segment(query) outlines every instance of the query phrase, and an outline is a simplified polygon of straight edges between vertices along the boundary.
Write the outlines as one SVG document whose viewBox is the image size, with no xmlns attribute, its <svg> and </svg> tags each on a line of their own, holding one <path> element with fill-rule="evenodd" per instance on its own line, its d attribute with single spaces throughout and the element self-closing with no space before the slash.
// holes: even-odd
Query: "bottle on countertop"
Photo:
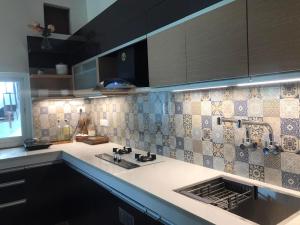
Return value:
<svg viewBox="0 0 300 225">
<path fill-rule="evenodd" d="M 61 141 L 64 140 L 63 129 L 61 125 L 60 120 L 58 120 L 57 123 L 58 123 L 57 128 L 57 141 Z"/>
<path fill-rule="evenodd" d="M 63 134 L 64 140 L 68 141 L 69 140 L 71 139 L 71 131 L 69 122 L 66 118 L 65 120 L 65 124 L 63 128 Z"/>
</svg>

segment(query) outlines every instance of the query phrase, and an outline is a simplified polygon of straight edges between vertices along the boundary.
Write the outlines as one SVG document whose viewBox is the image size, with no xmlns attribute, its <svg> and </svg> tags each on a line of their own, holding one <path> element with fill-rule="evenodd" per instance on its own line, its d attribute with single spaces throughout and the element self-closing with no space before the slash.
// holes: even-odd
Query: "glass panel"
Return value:
<svg viewBox="0 0 300 225">
<path fill-rule="evenodd" d="M 0 82 L 0 138 L 18 137 L 22 136 L 21 116 L 20 113 L 20 98 L 18 90 L 19 86 L 17 82 Z"/>
</svg>

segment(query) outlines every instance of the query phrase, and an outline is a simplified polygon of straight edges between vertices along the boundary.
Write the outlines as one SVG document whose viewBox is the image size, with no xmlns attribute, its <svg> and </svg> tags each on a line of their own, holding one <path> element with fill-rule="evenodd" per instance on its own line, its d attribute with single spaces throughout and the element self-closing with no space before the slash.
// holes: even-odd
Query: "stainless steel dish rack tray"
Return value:
<svg viewBox="0 0 300 225">
<path fill-rule="evenodd" d="M 229 211 L 234 209 L 244 202 L 250 199 L 256 198 L 257 189 L 255 186 L 251 186 L 239 183 L 229 180 L 222 178 L 219 178 L 202 183 L 198 183 L 193 185 L 176 190 L 175 191 L 189 197 L 221 208 Z"/>
</svg>

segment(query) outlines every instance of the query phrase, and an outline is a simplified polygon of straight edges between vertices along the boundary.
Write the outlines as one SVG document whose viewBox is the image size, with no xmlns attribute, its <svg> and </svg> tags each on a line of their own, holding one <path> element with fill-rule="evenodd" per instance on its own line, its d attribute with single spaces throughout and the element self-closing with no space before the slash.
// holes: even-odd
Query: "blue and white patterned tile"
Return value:
<svg viewBox="0 0 300 225">
<path fill-rule="evenodd" d="M 185 150 L 184 153 L 184 161 L 190 163 L 194 163 L 194 156 L 193 151 L 189 151 Z"/>
<path fill-rule="evenodd" d="M 205 128 L 212 129 L 212 117 L 210 116 L 202 116 L 202 120 L 201 118 L 202 122 L 202 126 L 203 130 Z"/>
<path fill-rule="evenodd" d="M 247 102 L 246 100 L 244 101 L 236 101 L 234 102 L 234 106 L 235 116 L 247 116 L 248 114 L 248 109 Z"/>
<path fill-rule="evenodd" d="M 249 163 L 249 154 L 248 149 L 241 149 L 241 148 L 237 146 L 235 147 L 236 149 L 236 153 L 235 157 L 237 161 L 239 161 Z"/>
<path fill-rule="evenodd" d="M 259 165 L 249 164 L 249 178 L 256 180 L 263 181 L 264 181 L 265 178 L 264 173 L 264 167 Z"/>
<path fill-rule="evenodd" d="M 184 150 L 184 138 L 182 137 L 176 137 L 176 148 L 179 149 Z"/>
<path fill-rule="evenodd" d="M 282 172 L 282 185 L 283 187 L 292 189 L 296 190 L 300 190 L 300 175 L 298 174 L 291 173 L 283 171 Z"/>
<path fill-rule="evenodd" d="M 181 102 L 175 102 L 175 114 L 183 114 L 183 103 Z"/>
<path fill-rule="evenodd" d="M 284 135 L 289 135 L 299 137 L 299 119 L 281 119 L 281 133 Z"/>
</svg>

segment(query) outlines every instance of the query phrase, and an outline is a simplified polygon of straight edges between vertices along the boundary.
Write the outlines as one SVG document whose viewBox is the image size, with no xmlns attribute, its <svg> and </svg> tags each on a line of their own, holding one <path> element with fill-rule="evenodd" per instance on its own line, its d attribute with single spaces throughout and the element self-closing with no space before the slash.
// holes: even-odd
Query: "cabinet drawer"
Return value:
<svg viewBox="0 0 300 225">
<path fill-rule="evenodd" d="M 8 203 L 10 204 L 1 205 L 0 203 L 0 218 L 1 224 L 6 225 L 22 225 L 27 224 L 26 221 L 25 213 L 26 207 L 26 199 L 22 199 L 22 200 Z"/>
<path fill-rule="evenodd" d="M 0 171 L 0 186 L 3 183 L 11 182 L 24 179 L 25 175 L 25 169 L 23 168 L 19 169 L 4 170 Z"/>
<path fill-rule="evenodd" d="M 20 200 L 25 198 L 25 180 L 16 180 L 18 181 L 4 183 L 0 184 L 0 205 L 3 204 L 11 202 Z"/>
</svg>

